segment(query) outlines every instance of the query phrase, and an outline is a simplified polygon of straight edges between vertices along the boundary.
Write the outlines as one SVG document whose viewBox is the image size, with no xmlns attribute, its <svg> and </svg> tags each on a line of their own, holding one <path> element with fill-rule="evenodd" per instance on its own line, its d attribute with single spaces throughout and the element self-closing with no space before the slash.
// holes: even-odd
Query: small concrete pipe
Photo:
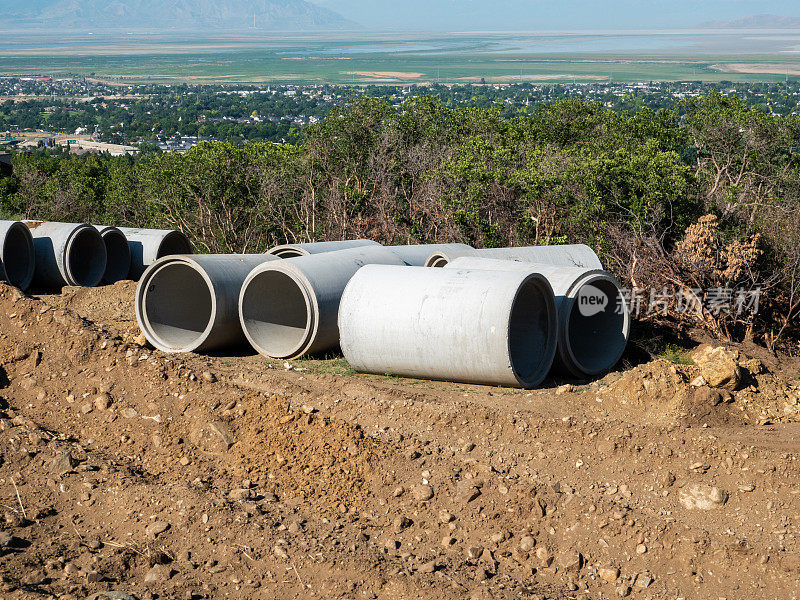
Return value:
<svg viewBox="0 0 800 600">
<path fill-rule="evenodd" d="M 592 377 L 610 370 L 620 359 L 627 345 L 630 332 L 630 317 L 624 295 L 617 280 L 605 271 L 571 267 L 565 267 L 472 257 L 459 257 L 446 265 L 445 269 L 484 269 L 501 271 L 536 272 L 547 278 L 555 293 L 558 312 L 558 346 L 554 367 L 556 371 L 580 378 Z"/>
<path fill-rule="evenodd" d="M 282 245 L 276 246 L 267 251 L 267 253 L 282 258 L 293 258 L 297 257 L 330 252 L 366 246 L 381 246 L 381 244 L 372 240 L 366 239 L 353 240 L 318 242 Z"/>
<path fill-rule="evenodd" d="M 339 315 L 342 350 L 347 361 L 358 372 L 458 381 L 472 383 L 530 388 L 540 384 L 550 370 L 556 349 L 556 308 L 552 287 L 542 275 L 522 272 L 454 269 L 442 270 L 419 267 L 399 268 L 370 264 L 354 275 L 343 294 Z"/>
<path fill-rule="evenodd" d="M 108 284 L 112 284 L 128 278 L 131 264 L 131 251 L 127 238 L 121 230 L 115 227 L 109 226 L 95 226 L 101 236 L 106 248 L 107 262 L 102 281 Z"/>
<path fill-rule="evenodd" d="M 461 249 L 453 251 L 435 252 L 426 261 L 425 266 L 432 267 L 442 267 L 452 260 L 461 256 L 477 256 L 487 258 L 546 264 L 569 267 L 582 267 L 592 269 L 603 269 L 602 264 L 594 251 L 588 246 L 581 244 L 574 245 L 558 245 L 479 249 Z"/>
<path fill-rule="evenodd" d="M 387 246 L 385 247 L 398 255 L 408 266 L 425 266 L 428 259 L 432 253 L 448 253 L 471 252 L 475 249 L 465 244 L 453 243 L 455 244 L 429 244 L 411 245 Z"/>
<path fill-rule="evenodd" d="M 342 292 L 352 276 L 365 264 L 384 264 L 405 266 L 404 261 L 387 248 L 380 246 L 365 246 L 332 252 L 291 258 L 263 265 L 253 270 L 242 286 L 239 309 L 242 328 L 254 348 L 263 355 L 274 358 L 295 358 L 336 348 L 339 342 L 337 318 Z"/>
<path fill-rule="evenodd" d="M 267 254 L 245 255 L 225 255 L 170 255 L 157 260 L 144 273 L 138 284 L 135 301 L 135 312 L 140 329 L 153 346 L 167 353 L 209 351 L 247 344 L 238 317 L 238 298 L 244 280 L 254 268 L 266 262 L 280 260 Z"/>
<path fill-rule="evenodd" d="M 127 237 L 131 253 L 131 264 L 129 274 L 129 278 L 135 281 L 140 279 L 146 269 L 157 260 L 165 256 L 192 254 L 191 242 L 182 232 L 175 230 L 164 230 L 131 228 L 121 227 L 120 231 Z"/>
<path fill-rule="evenodd" d="M 21 222 L 0 220 L 0 281 L 6 281 L 23 291 L 29 287 L 33 279 L 35 268 L 35 255 L 33 239 L 29 229 Z"/>
<path fill-rule="evenodd" d="M 100 283 L 105 272 L 107 259 L 105 245 L 97 229 L 88 224 L 77 224 L 54 222 L 24 221 L 33 235 L 36 261 L 34 282 L 37 286 L 45 288 L 59 288 L 67 285 L 74 286 L 94 287 Z"/>
</svg>

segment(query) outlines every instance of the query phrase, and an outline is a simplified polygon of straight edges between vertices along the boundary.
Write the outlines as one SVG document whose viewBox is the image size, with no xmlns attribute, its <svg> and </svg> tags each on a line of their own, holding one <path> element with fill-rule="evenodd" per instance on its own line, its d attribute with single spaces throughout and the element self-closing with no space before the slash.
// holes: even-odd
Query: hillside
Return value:
<svg viewBox="0 0 800 600">
<path fill-rule="evenodd" d="M 358 28 L 357 24 L 332 11 L 302 0 L 223 0 L 216 2 L 208 0 L 80 0 L 10 0 L 0 7 L 0 20 L 4 25 L 19 28 L 99 29 L 209 30 L 286 30 L 290 31 Z"/>
<path fill-rule="evenodd" d="M 796 17 L 770 15 L 765 14 L 759 15 L 752 15 L 733 20 L 727 21 L 722 20 L 706 22 L 697 26 L 700 28 L 739 29 L 800 29 L 800 18 Z"/>
</svg>

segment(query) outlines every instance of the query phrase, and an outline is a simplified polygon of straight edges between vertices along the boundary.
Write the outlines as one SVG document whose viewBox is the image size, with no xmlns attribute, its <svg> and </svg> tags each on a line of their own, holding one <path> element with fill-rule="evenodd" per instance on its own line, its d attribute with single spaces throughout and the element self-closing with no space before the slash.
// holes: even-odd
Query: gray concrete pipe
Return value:
<svg viewBox="0 0 800 600">
<path fill-rule="evenodd" d="M 33 239 L 29 229 L 21 222 L 0 220 L 0 281 L 6 281 L 23 291 L 29 287 L 33 279 L 35 268 L 35 253 Z"/>
<path fill-rule="evenodd" d="M 557 335 L 557 320 L 554 296 L 551 286 L 543 276 L 524 272 L 450 269 L 445 270 L 416 267 L 397 268 L 392 266 L 368 265 L 354 275 L 344 291 L 339 312 L 341 348 L 348 363 L 359 372 L 531 388 L 541 383 L 549 371 L 556 351 Z"/>
<path fill-rule="evenodd" d="M 425 266 L 428 259 L 433 253 L 454 253 L 475 251 L 473 247 L 464 244 L 453 243 L 455 244 L 429 244 L 411 245 L 387 246 L 385 247 L 398 255 L 408 266 Z"/>
<path fill-rule="evenodd" d="M 145 270 L 157 260 L 165 256 L 192 254 L 191 242 L 182 232 L 175 230 L 165 230 L 130 228 L 121 227 L 120 230 L 127 238 L 131 253 L 131 262 L 129 278 L 133 280 L 139 280 Z"/>
<path fill-rule="evenodd" d="M 282 258 L 292 258 L 303 256 L 336 251 L 366 246 L 380 246 L 381 244 L 372 240 L 366 239 L 353 240 L 318 242 L 294 244 L 289 244 L 276 246 L 267 251 L 267 253 Z"/>
<path fill-rule="evenodd" d="M 339 341 L 337 318 L 341 295 L 350 278 L 365 264 L 384 264 L 405 266 L 403 260 L 387 248 L 380 246 L 364 246 L 333 252 L 296 257 L 263 265 L 253 270 L 244 282 L 239 301 L 239 310 L 242 329 L 254 348 L 263 355 L 275 358 L 295 358 L 336 348 Z"/>
<path fill-rule="evenodd" d="M 128 278 L 131 264 L 131 253 L 129 244 L 127 238 L 121 230 L 115 227 L 109 226 L 95 226 L 101 236 L 106 248 L 107 262 L 102 281 L 105 283 L 112 284 Z"/>
<path fill-rule="evenodd" d="M 558 245 L 479 249 L 460 249 L 433 253 L 426 262 L 424 266 L 433 267 L 442 267 L 452 260 L 461 256 L 470 256 L 546 264 L 569 267 L 582 267 L 592 269 L 603 269 L 602 264 L 594 251 L 588 246 L 581 244 L 573 245 Z"/>
<path fill-rule="evenodd" d="M 165 352 L 203 352 L 247 344 L 240 325 L 238 313 L 238 299 L 242 284 L 249 273 L 256 267 L 270 261 L 280 261 L 277 257 L 265 254 L 247 255 L 171 255 L 159 259 L 146 269 L 137 287 L 135 302 L 135 313 L 141 331 L 153 346 Z"/>
<path fill-rule="evenodd" d="M 66 285 L 77 286 L 94 287 L 102 280 L 106 267 L 106 249 L 99 232 L 91 225 L 54 222 L 25 221 L 33 236 L 36 262 L 34 280 L 36 286 L 46 288 L 59 288 Z"/>
<path fill-rule="evenodd" d="M 540 273 L 549 280 L 555 294 L 558 311 L 558 347 L 554 367 L 556 371 L 580 378 L 592 377 L 610 370 L 620 359 L 627 345 L 630 333 L 630 317 L 624 295 L 616 279 L 605 271 L 571 267 L 562 267 L 474 257 L 459 257 L 446 265 L 445 269 L 482 269 Z"/>
</svg>

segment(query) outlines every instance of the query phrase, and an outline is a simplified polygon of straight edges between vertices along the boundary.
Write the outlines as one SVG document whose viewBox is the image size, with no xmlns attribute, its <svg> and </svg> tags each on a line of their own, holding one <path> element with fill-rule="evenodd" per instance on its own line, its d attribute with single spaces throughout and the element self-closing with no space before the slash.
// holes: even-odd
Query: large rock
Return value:
<svg viewBox="0 0 800 600">
<path fill-rule="evenodd" d="M 727 389 L 734 392 L 739 386 L 742 380 L 742 371 L 738 363 L 738 353 L 727 350 L 723 347 L 713 347 L 704 344 L 697 348 L 691 355 L 692 359 L 699 368 L 702 377 L 711 387 Z"/>
<path fill-rule="evenodd" d="M 684 508 L 691 509 L 708 510 L 722 506 L 727 502 L 728 494 L 719 488 L 704 484 L 691 484 L 680 490 L 678 495 L 679 501 Z"/>
</svg>

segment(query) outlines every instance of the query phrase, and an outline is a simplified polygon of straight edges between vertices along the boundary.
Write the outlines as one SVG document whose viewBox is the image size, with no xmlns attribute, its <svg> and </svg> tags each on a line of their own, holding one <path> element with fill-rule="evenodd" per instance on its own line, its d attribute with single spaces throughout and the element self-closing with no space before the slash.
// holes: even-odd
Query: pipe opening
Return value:
<svg viewBox="0 0 800 600">
<path fill-rule="evenodd" d="M 151 275 L 142 298 L 142 315 L 144 324 L 163 346 L 175 350 L 182 350 L 190 348 L 200 340 L 211 322 L 214 309 L 212 292 L 202 274 L 190 265 L 175 262 L 166 264 Z"/>
<path fill-rule="evenodd" d="M 436 268 L 441 268 L 448 264 L 449 260 L 443 255 L 439 253 L 434 253 L 428 260 L 426 266 Z"/>
<path fill-rule="evenodd" d="M 534 386 L 539 384 L 550 369 L 555 347 L 554 314 L 554 303 L 551 292 L 545 282 L 537 277 L 531 277 L 525 281 L 518 291 L 513 303 L 509 320 L 509 351 L 512 368 L 520 382 L 525 386 Z"/>
<path fill-rule="evenodd" d="M 127 278 L 130 270 L 131 262 L 131 256 L 130 247 L 126 237 L 121 232 L 111 229 L 106 231 L 101 235 L 106 248 L 107 262 L 103 280 L 108 283 L 115 283 Z"/>
<path fill-rule="evenodd" d="M 307 255 L 306 254 L 298 250 L 291 248 L 285 248 L 276 251 L 272 253 L 273 255 L 283 259 L 294 258 Z"/>
<path fill-rule="evenodd" d="M 568 350 L 579 368 L 590 375 L 596 375 L 613 367 L 622 355 L 627 343 L 627 315 L 618 308 L 624 305 L 624 299 L 620 290 L 613 282 L 605 279 L 597 279 L 581 287 L 578 292 L 571 308 L 566 326 L 567 330 Z M 584 300 L 584 310 L 581 309 L 581 299 L 594 296 L 607 299 L 601 309 L 593 308 L 588 300 Z M 590 286 L 590 292 L 586 292 L 586 285 Z"/>
<path fill-rule="evenodd" d="M 301 350 L 307 339 L 313 323 L 311 309 L 300 283 L 290 275 L 277 270 L 269 269 L 258 273 L 247 283 L 243 292 L 240 306 L 242 322 L 245 331 L 258 350 L 268 356 L 279 358 L 291 357 Z"/>
<path fill-rule="evenodd" d="M 159 245 L 156 259 L 157 258 L 161 258 L 165 256 L 181 254 L 192 254 L 191 245 L 186 237 L 181 233 L 177 231 L 173 231 L 165 236 Z"/>
<path fill-rule="evenodd" d="M 102 280 L 106 265 L 105 244 L 95 228 L 85 227 L 76 231 L 68 245 L 66 260 L 66 267 L 69 275 L 77 286 L 94 287 Z"/>
<path fill-rule="evenodd" d="M 8 282 L 17 287 L 24 288 L 29 284 L 33 274 L 35 264 L 33 245 L 29 234 L 24 226 L 11 226 L 6 234 L 2 250 L 2 262 Z"/>
</svg>

